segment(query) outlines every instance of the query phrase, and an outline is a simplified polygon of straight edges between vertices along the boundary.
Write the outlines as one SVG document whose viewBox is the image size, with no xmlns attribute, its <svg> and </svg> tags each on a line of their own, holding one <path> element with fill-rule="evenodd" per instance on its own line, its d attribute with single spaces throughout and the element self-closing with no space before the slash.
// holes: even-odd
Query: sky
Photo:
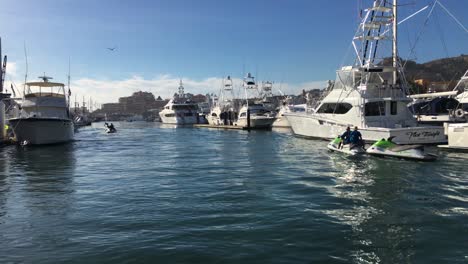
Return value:
<svg viewBox="0 0 468 264">
<path fill-rule="evenodd" d="M 68 67 L 70 59 L 72 96 L 91 98 L 98 103 L 116 102 L 118 98 L 142 90 L 167 98 L 177 91 L 179 79 L 183 80 L 186 92 L 195 93 L 218 93 L 223 76 L 234 76 L 238 87 L 243 76 L 250 71 L 259 81 L 269 80 L 274 82 L 274 90 L 297 94 L 304 89 L 323 88 L 327 80 L 335 78 L 335 71 L 344 64 L 352 63 L 353 56 L 350 44 L 359 22 L 359 7 L 369 5 L 367 0 L 147 0 L 0 0 L 0 35 L 2 42 L 3 53 L 8 55 L 7 81 L 21 88 L 26 71 L 25 46 L 27 51 L 28 71 L 28 81 L 35 80 L 43 74 L 54 77 L 54 81 L 67 83 Z M 400 26 L 399 50 L 400 56 L 421 62 L 468 53 L 468 35 L 438 4 L 425 26 L 429 8 Z M 468 0 L 439 0 L 465 27 L 468 27 Z M 425 6 L 431 4 L 434 0 L 400 0 L 400 17 L 404 18 Z M 114 52 L 106 49 L 115 47 Z"/>
</svg>

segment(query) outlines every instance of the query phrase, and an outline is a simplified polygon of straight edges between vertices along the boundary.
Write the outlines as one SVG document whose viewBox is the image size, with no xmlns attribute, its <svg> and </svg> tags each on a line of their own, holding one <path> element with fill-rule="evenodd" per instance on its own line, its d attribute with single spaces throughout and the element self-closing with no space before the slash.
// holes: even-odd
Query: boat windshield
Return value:
<svg viewBox="0 0 468 264">
<path fill-rule="evenodd" d="M 172 108 L 174 110 L 197 110 L 197 106 L 196 105 L 188 104 L 175 104 L 177 105 L 173 105 Z"/>
<path fill-rule="evenodd" d="M 39 82 L 37 83 L 28 83 L 26 86 L 26 94 L 33 96 L 65 96 L 64 85 L 60 83 L 45 83 Z"/>
</svg>

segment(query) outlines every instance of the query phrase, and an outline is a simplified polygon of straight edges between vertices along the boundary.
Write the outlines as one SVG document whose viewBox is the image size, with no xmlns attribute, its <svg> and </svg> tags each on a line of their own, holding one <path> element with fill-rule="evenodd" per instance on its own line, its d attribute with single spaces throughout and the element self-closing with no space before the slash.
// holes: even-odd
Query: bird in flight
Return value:
<svg viewBox="0 0 468 264">
<path fill-rule="evenodd" d="M 107 48 L 108 50 L 113 51 L 118 47 L 114 47 L 112 48 Z"/>
</svg>

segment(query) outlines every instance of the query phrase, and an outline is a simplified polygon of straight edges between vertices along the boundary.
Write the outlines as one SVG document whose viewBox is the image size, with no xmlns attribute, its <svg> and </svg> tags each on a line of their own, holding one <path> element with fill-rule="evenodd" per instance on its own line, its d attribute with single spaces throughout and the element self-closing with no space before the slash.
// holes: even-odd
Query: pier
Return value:
<svg viewBox="0 0 468 264">
<path fill-rule="evenodd" d="M 270 127 L 266 128 L 264 127 L 260 128 L 256 128 L 244 126 L 226 125 L 219 125 L 201 124 L 194 124 L 193 127 L 200 128 L 212 128 L 216 129 L 235 130 L 268 130 L 272 128 Z"/>
</svg>

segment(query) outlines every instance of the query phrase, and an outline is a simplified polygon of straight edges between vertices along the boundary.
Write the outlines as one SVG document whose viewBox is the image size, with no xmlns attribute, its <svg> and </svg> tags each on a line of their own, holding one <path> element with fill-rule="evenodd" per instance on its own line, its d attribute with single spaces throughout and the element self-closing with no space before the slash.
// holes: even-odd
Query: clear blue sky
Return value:
<svg viewBox="0 0 468 264">
<path fill-rule="evenodd" d="M 18 73 L 24 75 L 24 61 L 23 42 L 27 45 L 30 73 L 33 78 L 44 71 L 53 75 L 63 76 L 67 74 L 68 56 L 72 61 L 72 74 L 74 79 L 84 78 L 114 80 L 121 80 L 137 75 L 145 79 L 164 74 L 198 80 L 230 74 L 241 77 L 243 70 L 257 72 L 261 80 L 265 78 L 292 83 L 297 83 L 333 79 L 335 71 L 342 63 L 356 29 L 358 18 L 358 0 L 350 0 L 156 0 L 152 1 L 132 0 L 1 0 L 0 11 L 0 35 L 3 41 L 3 52 L 9 55 L 9 60 L 15 62 Z M 437 8 L 437 15 L 428 26 L 412 58 L 422 62 L 442 57 L 467 54 L 468 34 L 462 31 L 441 8 Z M 400 52 L 402 56 L 408 55 L 408 43 L 414 42 L 418 30 L 422 25 L 427 12 L 402 25 L 400 37 Z M 468 28 L 468 1 L 462 0 L 440 0 Z M 401 9 L 401 18 L 433 1 L 425 0 L 400 0 L 401 4 L 410 4 Z M 109 52 L 106 47 L 118 47 L 114 52 Z"/>
</svg>

